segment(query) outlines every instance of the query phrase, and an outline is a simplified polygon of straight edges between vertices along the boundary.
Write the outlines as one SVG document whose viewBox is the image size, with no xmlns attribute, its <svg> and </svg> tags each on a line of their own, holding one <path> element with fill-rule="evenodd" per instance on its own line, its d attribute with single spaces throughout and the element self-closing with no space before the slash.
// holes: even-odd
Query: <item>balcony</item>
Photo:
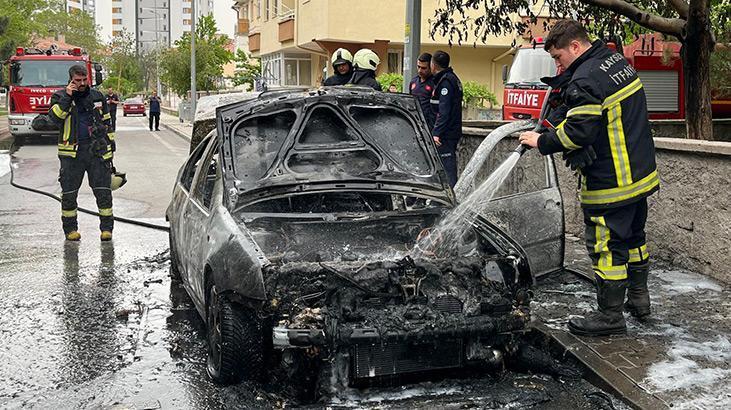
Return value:
<svg viewBox="0 0 731 410">
<path fill-rule="evenodd" d="M 249 19 L 241 18 L 239 20 L 238 18 L 237 29 L 237 34 L 242 35 L 248 34 L 250 26 L 250 24 Z"/>
<path fill-rule="evenodd" d="M 294 34 L 295 24 L 294 16 L 285 20 L 281 20 L 278 24 L 279 25 L 278 30 L 278 38 L 279 42 L 283 42 L 287 41 L 294 40 Z"/>
<path fill-rule="evenodd" d="M 261 37 L 260 33 L 249 34 L 249 51 L 251 52 L 255 52 L 260 50 Z"/>
</svg>

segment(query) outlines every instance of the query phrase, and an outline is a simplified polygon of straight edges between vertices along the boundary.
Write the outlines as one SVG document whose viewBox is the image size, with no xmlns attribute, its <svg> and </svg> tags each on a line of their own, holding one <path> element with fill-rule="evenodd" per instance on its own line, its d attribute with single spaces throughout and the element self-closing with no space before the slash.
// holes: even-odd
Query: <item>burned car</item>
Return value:
<svg viewBox="0 0 731 410">
<path fill-rule="evenodd" d="M 349 386 L 442 370 L 495 365 L 511 352 L 530 319 L 529 307 L 532 273 L 552 269 L 533 263 L 523 249 L 543 246 L 561 233 L 533 233 L 524 244 L 519 244 L 486 216 L 479 216 L 459 236 L 453 252 L 414 251 L 417 241 L 457 204 L 418 105 L 412 96 L 352 88 L 326 88 L 313 91 L 266 92 L 258 97 L 216 108 L 216 128 L 196 147 L 180 171 L 166 215 L 170 223 L 171 269 L 181 280 L 207 327 L 208 373 L 215 382 L 232 383 L 278 372 L 322 394 Z M 526 195 L 516 195 L 517 200 L 527 202 Z M 501 208 L 510 212 L 512 202 Z M 542 197 L 536 201 L 545 209 Z"/>
</svg>

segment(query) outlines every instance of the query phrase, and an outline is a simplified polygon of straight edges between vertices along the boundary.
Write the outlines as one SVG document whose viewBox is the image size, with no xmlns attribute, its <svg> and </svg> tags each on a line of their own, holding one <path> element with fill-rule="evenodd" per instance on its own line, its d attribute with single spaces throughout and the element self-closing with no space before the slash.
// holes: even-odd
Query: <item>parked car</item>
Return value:
<svg viewBox="0 0 731 410">
<path fill-rule="evenodd" d="M 145 105 L 142 99 L 138 98 L 128 98 L 123 103 L 123 112 L 124 116 L 132 114 L 141 114 L 146 117 Z"/>
<path fill-rule="evenodd" d="M 510 353 L 530 320 L 529 303 L 533 273 L 559 269 L 563 259 L 529 258 L 524 249 L 549 245 L 560 249 L 562 212 L 548 215 L 547 199 L 559 198 L 553 167 L 545 166 L 555 182 L 535 196 L 517 194 L 494 202 L 494 208 L 479 217 L 458 240 L 458 246 L 450 254 L 427 253 L 416 259 L 413 249 L 418 238 L 457 204 L 418 104 L 410 95 L 381 93 L 366 89 L 334 87 L 311 92 L 293 91 L 266 92 L 256 98 L 216 108 L 216 127 L 197 145 L 179 172 L 166 215 L 170 225 L 171 273 L 180 279 L 207 327 L 207 372 L 215 382 L 227 384 L 279 372 L 316 396 L 389 378 L 471 366 L 497 365 Z M 491 220 L 495 211 L 511 217 L 517 200 L 522 208 L 536 206 L 536 221 L 556 224 L 556 230 L 527 228 L 522 246 Z M 547 182 L 546 173 L 541 170 L 538 180 Z"/>
</svg>

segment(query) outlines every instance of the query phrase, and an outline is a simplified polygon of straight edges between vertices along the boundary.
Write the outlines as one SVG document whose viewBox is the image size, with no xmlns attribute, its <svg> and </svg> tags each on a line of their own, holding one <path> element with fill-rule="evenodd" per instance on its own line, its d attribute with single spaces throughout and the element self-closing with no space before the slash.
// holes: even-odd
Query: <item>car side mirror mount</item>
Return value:
<svg viewBox="0 0 731 410">
<path fill-rule="evenodd" d="M 508 75 L 508 65 L 503 65 L 502 68 L 502 78 L 503 84 L 505 84 L 507 83 Z"/>
</svg>

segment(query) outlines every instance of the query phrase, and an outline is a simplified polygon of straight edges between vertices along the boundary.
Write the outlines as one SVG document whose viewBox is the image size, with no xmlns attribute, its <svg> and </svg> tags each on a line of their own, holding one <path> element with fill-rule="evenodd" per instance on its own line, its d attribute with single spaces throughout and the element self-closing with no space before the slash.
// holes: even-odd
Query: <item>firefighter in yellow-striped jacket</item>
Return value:
<svg viewBox="0 0 731 410">
<path fill-rule="evenodd" d="M 610 50 L 600 41 L 590 42 L 583 26 L 575 20 L 563 20 L 553 25 L 544 46 L 554 59 L 559 69 L 564 69 L 572 78 L 562 90 L 563 103 L 567 111 L 565 119 L 554 128 L 541 132 L 525 132 L 519 137 L 522 144 L 538 148 L 543 155 L 563 152 L 568 166 L 581 172 L 581 200 L 586 228 L 586 241 L 597 283 L 598 311 L 586 317 L 569 320 L 569 330 L 574 333 L 594 336 L 626 332 L 623 308 L 640 319 L 650 314 L 650 303 L 647 285 L 648 263 L 644 229 L 647 216 L 647 197 L 660 188 L 656 167 L 654 146 L 649 126 L 646 99 L 642 84 L 635 70 L 621 55 Z"/>
<path fill-rule="evenodd" d="M 62 189 L 62 223 L 66 240 L 77 242 L 80 238 L 77 221 L 77 195 L 86 172 L 90 185 L 96 198 L 100 219 L 101 241 L 112 240 L 113 221 L 111 183 L 113 153 L 115 149 L 114 133 L 111 127 L 110 116 L 105 97 L 102 93 L 89 86 L 87 69 L 81 65 L 73 65 L 69 70 L 69 84 L 52 95 L 49 117 L 59 125 L 58 152 L 60 163 L 59 181 Z"/>
</svg>

